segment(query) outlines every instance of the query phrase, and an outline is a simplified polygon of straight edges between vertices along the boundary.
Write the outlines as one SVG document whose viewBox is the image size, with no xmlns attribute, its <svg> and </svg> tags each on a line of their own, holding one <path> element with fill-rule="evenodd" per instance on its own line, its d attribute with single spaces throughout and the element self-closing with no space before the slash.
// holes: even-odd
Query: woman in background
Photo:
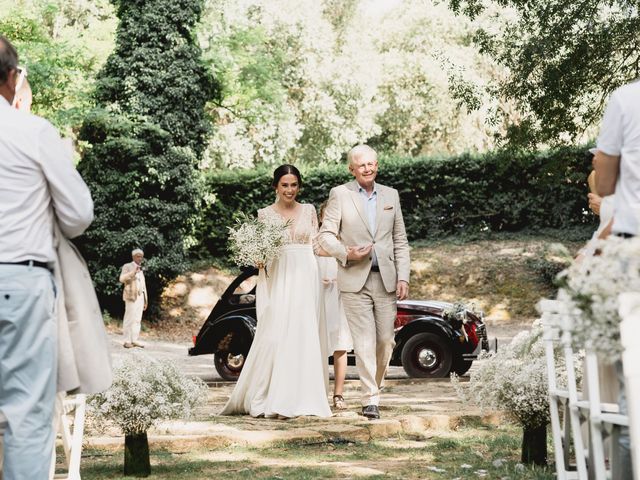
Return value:
<svg viewBox="0 0 640 480">
<path fill-rule="evenodd" d="M 340 298 L 340 293 L 337 286 L 337 262 L 335 258 L 326 256 L 319 256 L 317 259 L 324 292 L 324 307 L 328 341 L 328 351 L 333 352 L 334 378 L 333 406 L 340 411 L 348 408 L 343 396 L 344 384 L 347 366 L 347 352 L 353 350 L 353 344 L 345 313 Z M 326 202 L 320 206 L 320 223 L 322 223 Z"/>
</svg>

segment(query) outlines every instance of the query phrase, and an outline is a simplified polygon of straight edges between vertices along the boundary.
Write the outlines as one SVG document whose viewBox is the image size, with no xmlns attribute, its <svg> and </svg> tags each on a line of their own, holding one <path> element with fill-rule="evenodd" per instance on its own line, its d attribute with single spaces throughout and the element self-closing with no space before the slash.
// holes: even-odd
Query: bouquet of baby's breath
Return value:
<svg viewBox="0 0 640 480">
<path fill-rule="evenodd" d="M 459 396 L 464 402 L 480 407 L 482 411 L 501 410 L 507 412 L 525 428 L 533 428 L 547 424 L 549 420 L 548 386 L 545 354 L 541 324 L 536 320 L 530 330 L 522 331 L 512 339 L 511 343 L 502 347 L 494 354 L 485 354 L 480 366 L 472 375 L 467 385 L 460 383 L 456 377 L 452 375 L 452 383 Z M 558 383 L 566 385 L 566 370 L 562 356 L 558 355 L 556 359 L 559 374 Z M 575 355 L 574 364 L 579 365 L 580 355 Z M 581 378 L 581 372 L 576 372 L 577 377 Z"/>
<path fill-rule="evenodd" d="M 592 349 L 604 360 L 613 362 L 619 358 L 622 350 L 620 335 L 619 294 L 627 292 L 640 292 L 640 238 L 626 239 L 612 236 L 607 239 L 599 242 L 597 248 L 601 253 L 596 256 L 585 257 L 581 262 L 576 262 L 560 274 L 559 280 L 562 287 L 558 294 L 558 300 L 564 302 L 568 310 L 565 326 L 570 332 L 575 347 Z"/>
<path fill-rule="evenodd" d="M 160 419 L 189 418 L 197 405 L 206 401 L 207 386 L 201 379 L 185 377 L 176 365 L 166 360 L 156 360 L 144 355 L 138 354 L 129 356 L 115 369 L 112 386 L 104 392 L 89 397 L 89 405 L 97 425 L 115 424 L 127 435 L 144 433 Z"/>
<path fill-rule="evenodd" d="M 242 213 L 236 221 L 236 226 L 229 227 L 229 248 L 234 262 L 239 266 L 247 266 L 266 267 L 268 263 L 278 257 L 282 248 L 286 241 L 286 233 L 289 223 L 276 216 L 272 216 L 265 218 L 255 218 Z"/>
</svg>

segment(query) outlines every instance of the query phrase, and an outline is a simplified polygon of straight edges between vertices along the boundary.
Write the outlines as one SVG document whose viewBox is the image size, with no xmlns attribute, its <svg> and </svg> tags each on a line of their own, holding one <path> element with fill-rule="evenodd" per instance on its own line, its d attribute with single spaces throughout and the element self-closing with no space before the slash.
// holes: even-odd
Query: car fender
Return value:
<svg viewBox="0 0 640 480">
<path fill-rule="evenodd" d="M 397 331 L 395 337 L 395 346 L 392 354 L 391 365 L 401 365 L 401 353 L 405 343 L 414 335 L 420 333 L 433 333 L 443 336 L 451 341 L 452 347 L 457 353 L 460 349 L 459 342 L 459 333 L 445 320 L 439 317 L 429 315 L 414 320 L 404 326 Z"/>
<path fill-rule="evenodd" d="M 254 338 L 257 323 L 255 319 L 249 315 L 241 314 L 232 314 L 216 320 L 215 322 L 207 326 L 205 330 L 199 334 L 196 340 L 195 346 L 189 349 L 189 356 L 197 355 L 215 353 L 219 350 L 221 342 L 230 334 L 232 334 L 230 340 L 235 347 L 248 350 Z"/>
</svg>

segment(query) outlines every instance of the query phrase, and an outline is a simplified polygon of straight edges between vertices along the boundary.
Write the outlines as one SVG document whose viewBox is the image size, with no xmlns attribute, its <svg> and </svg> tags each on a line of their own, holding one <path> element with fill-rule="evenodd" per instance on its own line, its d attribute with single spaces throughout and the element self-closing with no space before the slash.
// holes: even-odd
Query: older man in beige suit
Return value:
<svg viewBox="0 0 640 480">
<path fill-rule="evenodd" d="M 123 295 L 123 299 L 125 303 L 125 311 L 123 323 L 123 333 L 124 341 L 123 346 L 126 348 L 138 347 L 143 348 L 143 344 L 138 341 L 141 327 L 141 323 L 143 311 L 147 309 L 148 302 L 145 278 L 141 264 L 144 257 L 144 252 L 140 249 L 134 249 L 132 252 L 132 262 L 123 265 L 119 281 L 124 284 Z"/>
<path fill-rule="evenodd" d="M 408 294 L 410 269 L 409 248 L 397 190 L 375 183 L 378 168 L 377 153 L 368 145 L 358 145 L 348 153 L 349 170 L 356 179 L 352 182 L 333 188 L 330 194 L 318 240 L 321 247 L 338 261 L 338 285 L 352 335 L 362 390 L 363 415 L 371 419 L 379 418 L 379 393 L 394 346 L 394 323 L 396 315 L 396 299 L 406 299 Z"/>
</svg>

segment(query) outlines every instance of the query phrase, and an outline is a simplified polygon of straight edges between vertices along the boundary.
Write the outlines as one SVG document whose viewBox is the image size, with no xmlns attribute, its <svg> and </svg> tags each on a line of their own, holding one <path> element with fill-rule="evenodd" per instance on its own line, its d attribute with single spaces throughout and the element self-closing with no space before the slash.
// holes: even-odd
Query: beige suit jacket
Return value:
<svg viewBox="0 0 640 480">
<path fill-rule="evenodd" d="M 317 239 L 319 244 L 325 251 L 338 260 L 338 285 L 340 290 L 346 292 L 357 292 L 362 289 L 370 272 L 372 260 L 368 258 L 358 262 L 347 262 L 347 246 L 359 246 L 373 244 L 385 289 L 389 292 L 395 291 L 397 282 L 401 280 L 409 282 L 410 270 L 410 250 L 407 238 L 397 190 L 376 183 L 377 196 L 376 231 L 370 231 L 369 223 L 363 203 L 363 197 L 358 191 L 359 186 L 355 180 L 349 183 L 336 187 L 331 190 L 320 232 Z"/>
<path fill-rule="evenodd" d="M 92 394 L 106 390 L 111 385 L 112 379 L 111 357 L 109 350 L 109 341 L 105 328 L 100 307 L 86 263 L 74 245 L 64 237 L 56 222 L 54 226 L 54 243 L 56 258 L 53 265 L 57 289 L 58 367 L 57 391 Z"/>
<path fill-rule="evenodd" d="M 147 303 L 146 281 L 143 272 L 140 276 L 140 286 L 136 280 L 136 270 L 137 264 L 133 261 L 124 265 L 123 265 L 119 280 L 120 282 L 124 284 L 123 295 L 123 301 L 135 302 L 140 294 L 144 295 L 144 302 Z"/>
</svg>

